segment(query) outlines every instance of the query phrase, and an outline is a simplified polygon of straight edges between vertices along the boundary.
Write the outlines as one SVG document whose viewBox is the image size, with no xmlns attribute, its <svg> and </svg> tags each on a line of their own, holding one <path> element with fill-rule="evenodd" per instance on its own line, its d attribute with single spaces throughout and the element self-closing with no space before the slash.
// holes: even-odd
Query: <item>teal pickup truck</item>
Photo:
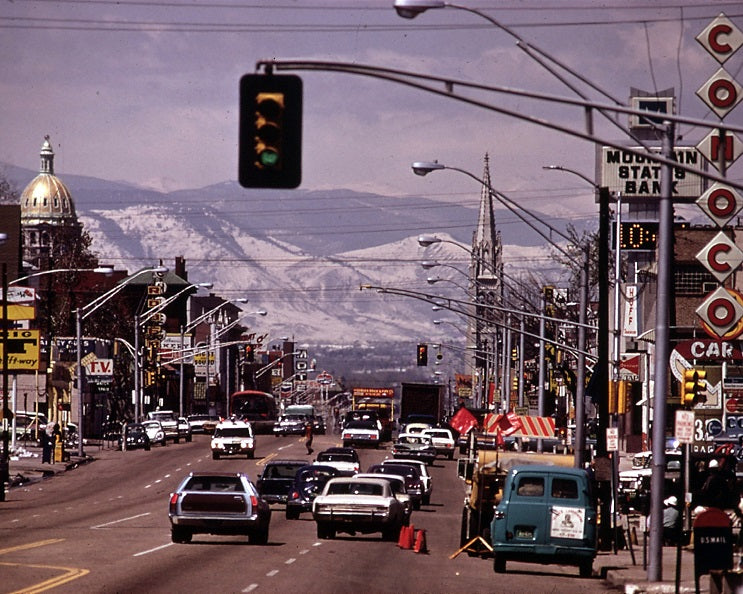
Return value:
<svg viewBox="0 0 743 594">
<path fill-rule="evenodd" d="M 589 478 L 586 472 L 580 469 L 543 465 L 522 465 L 510 469 L 505 480 L 502 499 L 496 507 L 491 525 L 491 534 L 495 573 L 505 572 L 507 560 L 533 563 L 577 565 L 581 577 L 591 577 L 593 560 L 596 555 L 597 529 L 597 512 Z"/>
</svg>

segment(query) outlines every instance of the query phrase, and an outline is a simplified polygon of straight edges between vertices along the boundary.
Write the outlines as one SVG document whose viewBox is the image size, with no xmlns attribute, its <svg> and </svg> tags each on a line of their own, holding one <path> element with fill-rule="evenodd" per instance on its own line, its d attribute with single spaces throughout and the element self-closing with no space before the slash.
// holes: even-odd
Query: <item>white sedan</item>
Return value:
<svg viewBox="0 0 743 594">
<path fill-rule="evenodd" d="M 406 512 L 404 503 L 397 498 L 392 490 L 390 482 L 382 478 L 339 477 L 329 480 L 322 493 L 313 502 L 313 517 L 317 524 L 317 537 L 324 539 L 333 539 L 338 531 L 353 534 L 357 532 L 365 534 L 381 531 L 383 540 L 394 541 L 399 537 L 400 531 L 405 522 Z"/>
<path fill-rule="evenodd" d="M 428 429 L 424 429 L 422 433 L 431 437 L 432 443 L 436 450 L 438 455 L 446 456 L 449 460 L 453 459 L 455 451 L 455 440 L 450 430 L 445 428 L 432 428 Z"/>
</svg>

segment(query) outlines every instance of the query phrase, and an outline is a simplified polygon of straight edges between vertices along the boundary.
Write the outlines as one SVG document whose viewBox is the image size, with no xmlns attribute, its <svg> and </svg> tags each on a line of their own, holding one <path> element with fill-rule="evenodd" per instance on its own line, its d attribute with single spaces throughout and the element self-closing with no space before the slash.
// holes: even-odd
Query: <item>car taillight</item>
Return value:
<svg viewBox="0 0 743 594">
<path fill-rule="evenodd" d="M 175 512 L 177 502 L 179 497 L 178 493 L 173 493 L 170 498 L 169 507 L 169 508 L 171 512 Z"/>
<path fill-rule="evenodd" d="M 298 491 L 294 490 L 296 491 L 291 491 L 289 495 L 289 498 L 293 500 L 296 499 L 298 499 L 300 495 Z"/>
<path fill-rule="evenodd" d="M 256 508 L 258 505 L 258 497 L 251 495 L 250 498 L 251 506 L 252 508 Z"/>
</svg>

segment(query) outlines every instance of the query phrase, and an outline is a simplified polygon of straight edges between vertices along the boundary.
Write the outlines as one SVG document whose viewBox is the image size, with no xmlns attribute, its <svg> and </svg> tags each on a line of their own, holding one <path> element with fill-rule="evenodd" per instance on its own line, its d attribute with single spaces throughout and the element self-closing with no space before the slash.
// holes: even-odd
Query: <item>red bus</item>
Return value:
<svg viewBox="0 0 743 594">
<path fill-rule="evenodd" d="M 233 393 L 230 398 L 229 416 L 236 416 L 240 419 L 248 421 L 252 424 L 254 433 L 272 433 L 274 424 L 278 420 L 279 410 L 276 399 L 273 395 L 261 391 L 253 390 L 246 390 Z"/>
</svg>

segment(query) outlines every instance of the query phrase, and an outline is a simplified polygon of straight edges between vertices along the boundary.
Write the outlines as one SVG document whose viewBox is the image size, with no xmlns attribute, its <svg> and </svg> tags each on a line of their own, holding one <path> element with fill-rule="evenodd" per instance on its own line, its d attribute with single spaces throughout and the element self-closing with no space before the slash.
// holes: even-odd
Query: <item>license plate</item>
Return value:
<svg viewBox="0 0 743 594">
<path fill-rule="evenodd" d="M 519 527 L 515 529 L 515 537 L 525 539 L 533 539 L 534 533 L 532 528 Z"/>
</svg>

